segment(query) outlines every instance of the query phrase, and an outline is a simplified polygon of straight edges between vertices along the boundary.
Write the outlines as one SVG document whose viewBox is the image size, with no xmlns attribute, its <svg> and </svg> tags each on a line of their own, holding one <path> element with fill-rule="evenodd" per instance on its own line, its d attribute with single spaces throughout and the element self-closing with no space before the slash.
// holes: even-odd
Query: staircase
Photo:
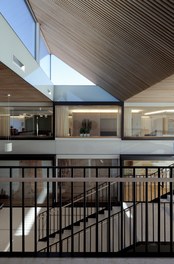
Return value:
<svg viewBox="0 0 174 264">
<path fill-rule="evenodd" d="M 62 206 L 49 208 L 49 210 L 46 210 L 40 214 L 39 213 L 38 220 L 38 234 L 39 242 L 49 241 L 51 243 L 57 239 L 58 241 L 60 236 L 59 234 L 62 233 L 65 239 L 67 231 L 68 230 L 74 229 L 82 224 L 80 223 L 89 223 L 91 219 L 95 219 L 96 215 L 100 216 L 106 212 L 108 207 L 108 202 L 106 202 L 108 199 L 108 186 L 113 186 L 117 183 L 104 183 L 97 186 L 97 193 L 95 188 L 89 189 L 86 193 L 86 195 L 82 194 L 78 195 L 79 196 L 74 197 L 73 201 L 68 201 Z M 96 206 L 96 202 L 92 202 L 97 195 L 98 203 Z M 116 199 L 113 203 L 116 204 Z M 39 243 L 40 244 L 42 245 L 44 243 Z M 109 204 L 112 206 L 112 203 Z"/>
<path fill-rule="evenodd" d="M 161 184 L 157 184 L 157 192 L 150 196 L 147 201 L 141 201 L 136 203 L 133 199 L 126 204 L 123 202 L 120 206 L 111 202 L 109 191 L 112 183 L 104 183 L 95 188 L 87 191 L 85 197 L 83 194 L 75 197 L 73 201 L 69 201 L 63 206 L 52 208 L 39 215 L 39 233 L 38 252 L 73 253 L 106 253 L 110 252 L 117 253 L 122 252 L 129 253 L 135 250 L 144 252 L 144 248 L 150 252 L 154 245 L 161 243 L 164 249 L 171 248 L 171 233 L 170 235 L 171 220 L 169 214 L 174 209 L 168 192 L 169 186 Z M 167 175 L 165 170 L 161 169 L 147 176 L 153 178 L 158 177 L 165 178 Z M 104 190 L 107 203 L 98 203 Z M 94 196 L 96 200 L 95 205 L 88 206 L 91 196 Z M 147 196 L 149 185 L 143 185 L 143 190 Z M 49 215 L 49 230 L 48 228 L 47 217 Z M 169 200 L 164 200 L 165 196 Z M 159 201 L 159 195 L 162 199 Z"/>
<path fill-rule="evenodd" d="M 121 223 L 121 219 L 123 216 L 123 222 L 126 227 L 128 232 L 125 232 L 124 235 L 127 239 L 124 242 L 124 246 L 129 246 L 129 235 L 131 231 L 126 219 L 127 218 L 127 214 L 131 214 L 133 207 L 126 208 L 122 213 L 119 206 L 114 206 L 116 207 L 112 207 L 112 210 L 102 210 L 98 215 L 98 219 L 96 219 L 97 214 L 91 215 L 86 217 L 85 221 L 80 222 L 79 226 L 74 225 L 70 230 L 65 229 L 59 240 L 59 236 L 54 238 L 50 243 L 49 248 L 49 252 L 64 252 L 68 253 L 76 252 L 80 253 L 87 252 L 96 252 L 96 250 L 99 252 L 108 252 L 108 248 L 110 243 L 110 252 L 116 252 L 121 250 L 120 237 Z M 47 252 L 47 246 L 40 248 L 39 252 Z M 110 233 L 110 240 L 107 240 L 107 233 L 109 227 Z M 98 236 L 95 235 L 98 234 Z"/>
</svg>

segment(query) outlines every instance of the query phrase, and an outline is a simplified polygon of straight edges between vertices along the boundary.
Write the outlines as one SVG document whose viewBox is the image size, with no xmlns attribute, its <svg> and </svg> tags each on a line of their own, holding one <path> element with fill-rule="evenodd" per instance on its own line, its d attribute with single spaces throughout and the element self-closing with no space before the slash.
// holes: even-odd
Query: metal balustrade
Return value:
<svg viewBox="0 0 174 264">
<path fill-rule="evenodd" d="M 62 177 L 60 173 L 66 167 L 31 167 L 14 167 L 0 166 L 0 188 L 6 190 L 6 195 L 2 193 L 0 202 L 4 204 L 0 212 L 1 221 L 0 226 L 0 256 L 46 256 L 116 256 L 157 256 L 173 256 L 174 250 L 173 205 L 173 196 L 174 182 L 173 175 L 174 169 L 172 166 L 168 167 L 103 167 L 108 172 L 106 177 L 100 177 L 99 167 L 79 167 L 84 173 L 81 177 L 75 177 L 75 171 L 77 167 L 70 167 L 71 174 L 67 177 Z M 69 183 L 69 195 L 71 199 L 66 201 L 63 197 L 63 187 Z M 95 171 L 94 177 L 86 177 L 85 170 L 90 168 Z M 81 183 L 80 194 L 76 195 L 75 187 L 77 183 Z M 120 171 L 120 177 L 116 174 L 111 176 L 111 170 L 115 170 Z M 26 177 L 25 173 L 29 168 L 32 172 L 30 178 Z M 20 177 L 16 177 L 16 172 L 20 170 Z M 44 172 L 44 177 L 40 178 L 40 171 Z M 89 190 L 89 183 L 93 183 L 93 187 Z M 20 203 L 16 203 L 15 199 L 19 199 Z M 52 175 L 59 175 L 59 177 L 52 177 Z"/>
<path fill-rule="evenodd" d="M 93 197 L 96 193 L 96 188 L 93 188 L 75 197 L 71 200 L 69 200 L 60 208 L 55 206 L 49 209 L 49 220 L 50 226 L 49 228 L 50 232 L 49 236 L 52 237 L 59 233 L 60 229 L 62 229 L 62 231 L 71 227 L 75 222 L 77 226 L 86 217 L 94 215 L 96 212 L 96 207 L 94 206 Z M 45 210 L 45 211 L 39 214 L 38 217 L 38 236 L 39 240 L 46 240 L 47 236 L 47 210 Z M 106 201 L 107 201 L 108 188 L 109 184 L 105 182 L 105 183 L 100 184 L 98 187 L 98 192 L 100 199 L 100 203 L 101 205 L 99 209 L 101 213 L 104 209 L 107 209 L 107 205 Z M 61 209 L 62 219 L 62 225 L 60 228 L 60 220 L 59 218 L 60 212 Z M 86 206 L 84 211 L 84 207 L 83 209 L 84 195 L 86 200 Z M 72 224 L 71 214 L 71 207 L 73 207 L 73 222 Z M 110 184 L 113 188 L 118 183 L 112 183 Z"/>
</svg>

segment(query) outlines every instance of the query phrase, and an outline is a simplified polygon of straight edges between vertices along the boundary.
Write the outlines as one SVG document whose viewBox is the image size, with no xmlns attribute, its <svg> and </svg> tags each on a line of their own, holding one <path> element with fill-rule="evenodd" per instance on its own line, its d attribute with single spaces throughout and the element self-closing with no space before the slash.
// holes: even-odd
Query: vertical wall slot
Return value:
<svg viewBox="0 0 174 264">
<path fill-rule="evenodd" d="M 23 71 L 25 71 L 25 66 L 21 61 L 20 62 L 14 54 L 13 56 L 13 60 L 14 64 L 18 67 Z"/>
</svg>

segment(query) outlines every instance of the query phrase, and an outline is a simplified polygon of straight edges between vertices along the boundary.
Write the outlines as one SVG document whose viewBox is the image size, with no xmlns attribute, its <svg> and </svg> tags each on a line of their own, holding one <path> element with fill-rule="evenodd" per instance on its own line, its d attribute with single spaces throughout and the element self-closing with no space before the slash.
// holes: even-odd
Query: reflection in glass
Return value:
<svg viewBox="0 0 174 264">
<path fill-rule="evenodd" d="M 0 162 L 0 166 L 16 166 L 16 167 L 20 166 L 22 168 L 12 168 L 12 178 L 16 179 L 24 177 L 25 178 L 40 178 L 42 179 L 47 178 L 48 174 L 47 168 L 40 168 L 43 166 L 51 166 L 53 161 L 49 160 L 4 160 Z M 47 190 L 47 186 L 46 182 L 38 181 L 36 187 L 34 182 L 26 182 L 25 185 L 24 192 L 25 206 L 34 206 L 35 202 L 35 188 L 37 189 L 37 204 L 43 206 L 46 202 Z M 21 206 L 22 204 L 23 186 L 22 182 L 13 182 L 12 187 L 12 192 L 13 206 Z M 0 182 L 0 201 L 6 206 L 8 206 L 10 202 L 10 190 L 8 182 Z M 10 177 L 9 173 L 9 169 L 0 168 L 0 178 L 8 178 Z M 52 184 L 49 185 L 50 199 L 52 196 Z M 50 168 L 49 173 L 49 177 L 52 177 L 52 171 Z M 36 173 L 34 167 L 37 167 Z"/>
<path fill-rule="evenodd" d="M 141 106 L 139 107 L 125 107 L 124 114 L 124 136 L 129 137 L 173 137 L 174 135 L 174 107 L 149 107 Z"/>
<path fill-rule="evenodd" d="M 99 137 L 103 136 L 112 137 L 120 137 L 121 117 L 121 108 L 115 105 L 109 106 L 105 106 L 101 105 L 99 106 L 95 105 L 85 106 L 80 105 L 78 106 L 66 106 L 60 105 L 62 106 L 56 106 L 55 112 L 56 120 L 55 119 L 56 129 L 56 137 L 65 137 L 69 136 L 76 137 L 84 136 L 82 137 L 92 136 Z"/>
<path fill-rule="evenodd" d="M 43 137 L 52 137 L 53 133 L 53 112 L 52 107 L 23 107 L 17 106 L 19 107 L 10 107 L 10 119 L 9 121 L 8 114 L 7 110 L 8 111 L 7 107 L 0 107 L 0 120 L 1 124 L 3 124 L 0 128 L 0 136 L 1 138 L 6 137 L 10 134 L 11 139 L 12 138 L 16 137 L 14 138 Z M 9 125 L 8 122 L 10 122 L 10 126 Z M 10 132 L 8 128 L 9 128 L 10 127 Z"/>
</svg>

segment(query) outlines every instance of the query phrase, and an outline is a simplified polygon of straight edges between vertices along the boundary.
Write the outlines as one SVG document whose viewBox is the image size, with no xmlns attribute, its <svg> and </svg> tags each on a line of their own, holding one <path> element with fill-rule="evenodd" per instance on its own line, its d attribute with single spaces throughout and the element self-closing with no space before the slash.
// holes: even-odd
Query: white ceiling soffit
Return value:
<svg viewBox="0 0 174 264">
<path fill-rule="evenodd" d="M 114 96 L 121 100 L 125 100 L 160 81 L 174 73 L 174 1 L 170 0 L 97 0 L 93 1 L 75 0 L 28 0 L 33 10 L 40 25 L 49 47 L 52 53 L 97 85 L 103 88 Z"/>
</svg>

